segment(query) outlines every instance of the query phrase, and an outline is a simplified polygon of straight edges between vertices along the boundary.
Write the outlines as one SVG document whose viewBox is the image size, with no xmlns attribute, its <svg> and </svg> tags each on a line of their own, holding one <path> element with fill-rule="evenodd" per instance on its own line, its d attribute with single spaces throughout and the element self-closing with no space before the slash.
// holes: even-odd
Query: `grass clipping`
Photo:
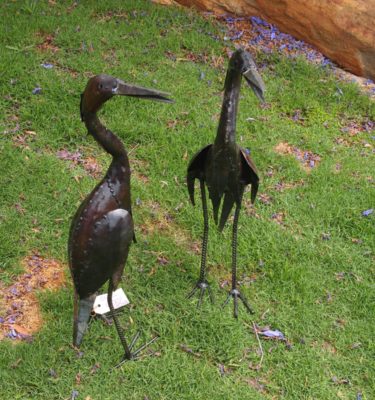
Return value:
<svg viewBox="0 0 375 400">
<path fill-rule="evenodd" d="M 0 311 L 2 316 L 0 326 L 0 341 L 7 337 L 14 340 L 20 340 L 29 338 L 40 329 L 43 323 L 43 319 L 40 311 L 40 307 L 36 292 L 44 289 L 55 290 L 61 287 L 65 283 L 64 269 L 62 265 L 57 261 L 53 259 L 47 259 L 36 253 L 26 257 L 22 262 L 25 272 L 17 278 L 16 282 L 10 286 L 6 287 L 0 286 Z"/>
</svg>

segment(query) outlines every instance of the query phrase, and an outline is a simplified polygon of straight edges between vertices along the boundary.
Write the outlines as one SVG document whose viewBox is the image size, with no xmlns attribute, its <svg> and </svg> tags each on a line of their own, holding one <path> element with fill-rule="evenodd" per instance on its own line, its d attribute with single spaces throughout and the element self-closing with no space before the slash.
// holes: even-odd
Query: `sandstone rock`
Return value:
<svg viewBox="0 0 375 400">
<path fill-rule="evenodd" d="M 375 0 L 243 0 L 155 0 L 167 3 L 177 2 L 185 6 L 193 6 L 206 11 L 212 11 L 218 14 L 231 13 L 242 16 L 254 15 L 259 16 L 276 25 L 279 29 L 315 46 L 325 55 L 342 67 L 358 75 L 370 78 L 375 80 Z"/>
</svg>

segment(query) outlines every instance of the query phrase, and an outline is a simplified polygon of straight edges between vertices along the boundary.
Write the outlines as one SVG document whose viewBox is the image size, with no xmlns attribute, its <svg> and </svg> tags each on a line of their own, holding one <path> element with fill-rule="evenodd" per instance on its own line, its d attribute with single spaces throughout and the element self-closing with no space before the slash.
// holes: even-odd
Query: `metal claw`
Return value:
<svg viewBox="0 0 375 400">
<path fill-rule="evenodd" d="M 209 299 L 210 297 L 211 304 L 215 303 L 214 302 L 214 299 L 212 291 L 210 286 L 208 284 Z"/>
<path fill-rule="evenodd" d="M 222 306 L 223 309 L 229 302 L 231 298 L 233 298 L 234 304 L 234 317 L 238 319 L 238 299 L 240 299 L 249 313 L 254 315 L 254 312 L 250 306 L 247 300 L 238 289 L 232 289 L 228 294 L 228 295 L 225 301 Z"/>
<path fill-rule="evenodd" d="M 195 293 L 198 289 L 198 283 L 187 296 L 187 299 L 190 299 Z"/>
<path fill-rule="evenodd" d="M 209 283 L 205 280 L 202 280 L 204 281 L 199 280 L 194 287 L 191 292 L 187 295 L 187 299 L 188 299 L 192 298 L 195 293 L 199 290 L 199 297 L 197 305 L 197 309 L 198 308 L 202 305 L 203 301 L 203 297 L 206 290 L 208 291 L 209 297 L 212 304 L 213 302 L 213 298 L 211 290 Z"/>
<path fill-rule="evenodd" d="M 135 351 L 132 353 L 130 358 L 125 354 L 119 364 L 118 364 L 113 368 L 116 369 L 123 365 L 125 362 L 130 361 L 135 361 L 141 357 L 140 352 L 157 340 L 160 336 L 156 336 Z M 132 340 L 130 347 L 129 345 L 130 348 L 135 344 L 138 339 L 140 335 L 140 331 L 139 333 L 138 331 Z"/>
<path fill-rule="evenodd" d="M 138 339 L 140 335 L 140 331 L 138 331 L 133 338 L 129 346 L 129 348 L 131 351 L 133 347 Z"/>
</svg>

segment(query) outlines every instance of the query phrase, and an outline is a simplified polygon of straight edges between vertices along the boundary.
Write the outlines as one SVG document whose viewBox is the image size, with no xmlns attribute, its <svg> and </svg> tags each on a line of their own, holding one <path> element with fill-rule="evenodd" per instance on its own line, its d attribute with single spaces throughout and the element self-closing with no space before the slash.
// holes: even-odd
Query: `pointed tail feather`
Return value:
<svg viewBox="0 0 375 400">
<path fill-rule="evenodd" d="M 218 217 L 221 200 L 221 197 L 215 193 L 211 193 L 210 191 L 210 197 L 212 202 L 213 208 L 213 213 L 215 224 L 218 225 Z"/>
<path fill-rule="evenodd" d="M 255 200 L 258 190 L 259 185 L 258 182 L 253 182 L 251 185 L 251 203 L 254 204 Z"/>
<path fill-rule="evenodd" d="M 75 318 L 73 332 L 73 344 L 75 347 L 79 348 L 83 338 L 84 334 L 88 327 L 88 323 L 96 296 L 95 294 L 89 297 L 79 300 L 78 316 Z"/>
<path fill-rule="evenodd" d="M 194 185 L 195 183 L 195 177 L 193 173 L 189 172 L 188 171 L 187 178 L 187 185 L 190 198 L 192 204 L 195 205 L 194 191 L 195 187 Z"/>
<path fill-rule="evenodd" d="M 221 212 L 220 223 L 218 228 L 220 232 L 222 231 L 224 227 L 230 213 L 235 202 L 234 198 L 230 193 L 226 193 L 224 199 L 223 207 Z"/>
</svg>

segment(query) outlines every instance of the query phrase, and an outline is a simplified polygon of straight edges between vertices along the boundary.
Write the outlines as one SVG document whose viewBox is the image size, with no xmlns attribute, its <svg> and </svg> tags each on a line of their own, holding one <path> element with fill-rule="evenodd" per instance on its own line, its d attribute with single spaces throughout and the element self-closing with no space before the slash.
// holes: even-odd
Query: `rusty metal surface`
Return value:
<svg viewBox="0 0 375 400">
<path fill-rule="evenodd" d="M 85 124 L 88 131 L 107 153 L 112 156 L 112 162 L 103 178 L 81 204 L 72 220 L 68 245 L 69 263 L 75 289 L 75 301 L 73 343 L 77 348 L 81 344 L 96 293 L 105 282 L 109 281 L 108 300 L 112 312 L 112 293 L 119 284 L 131 243 L 134 238 L 134 231 L 131 204 L 130 169 L 127 153 L 120 139 L 102 124 L 96 113 L 106 101 L 116 95 L 122 95 L 167 102 L 171 102 L 164 93 L 158 91 L 129 84 L 107 75 L 99 75 L 90 79 L 81 97 L 80 111 L 82 120 Z M 133 354 L 131 353 L 116 317 L 113 315 L 118 333 L 125 351 L 125 358 L 131 358 Z"/>
</svg>

